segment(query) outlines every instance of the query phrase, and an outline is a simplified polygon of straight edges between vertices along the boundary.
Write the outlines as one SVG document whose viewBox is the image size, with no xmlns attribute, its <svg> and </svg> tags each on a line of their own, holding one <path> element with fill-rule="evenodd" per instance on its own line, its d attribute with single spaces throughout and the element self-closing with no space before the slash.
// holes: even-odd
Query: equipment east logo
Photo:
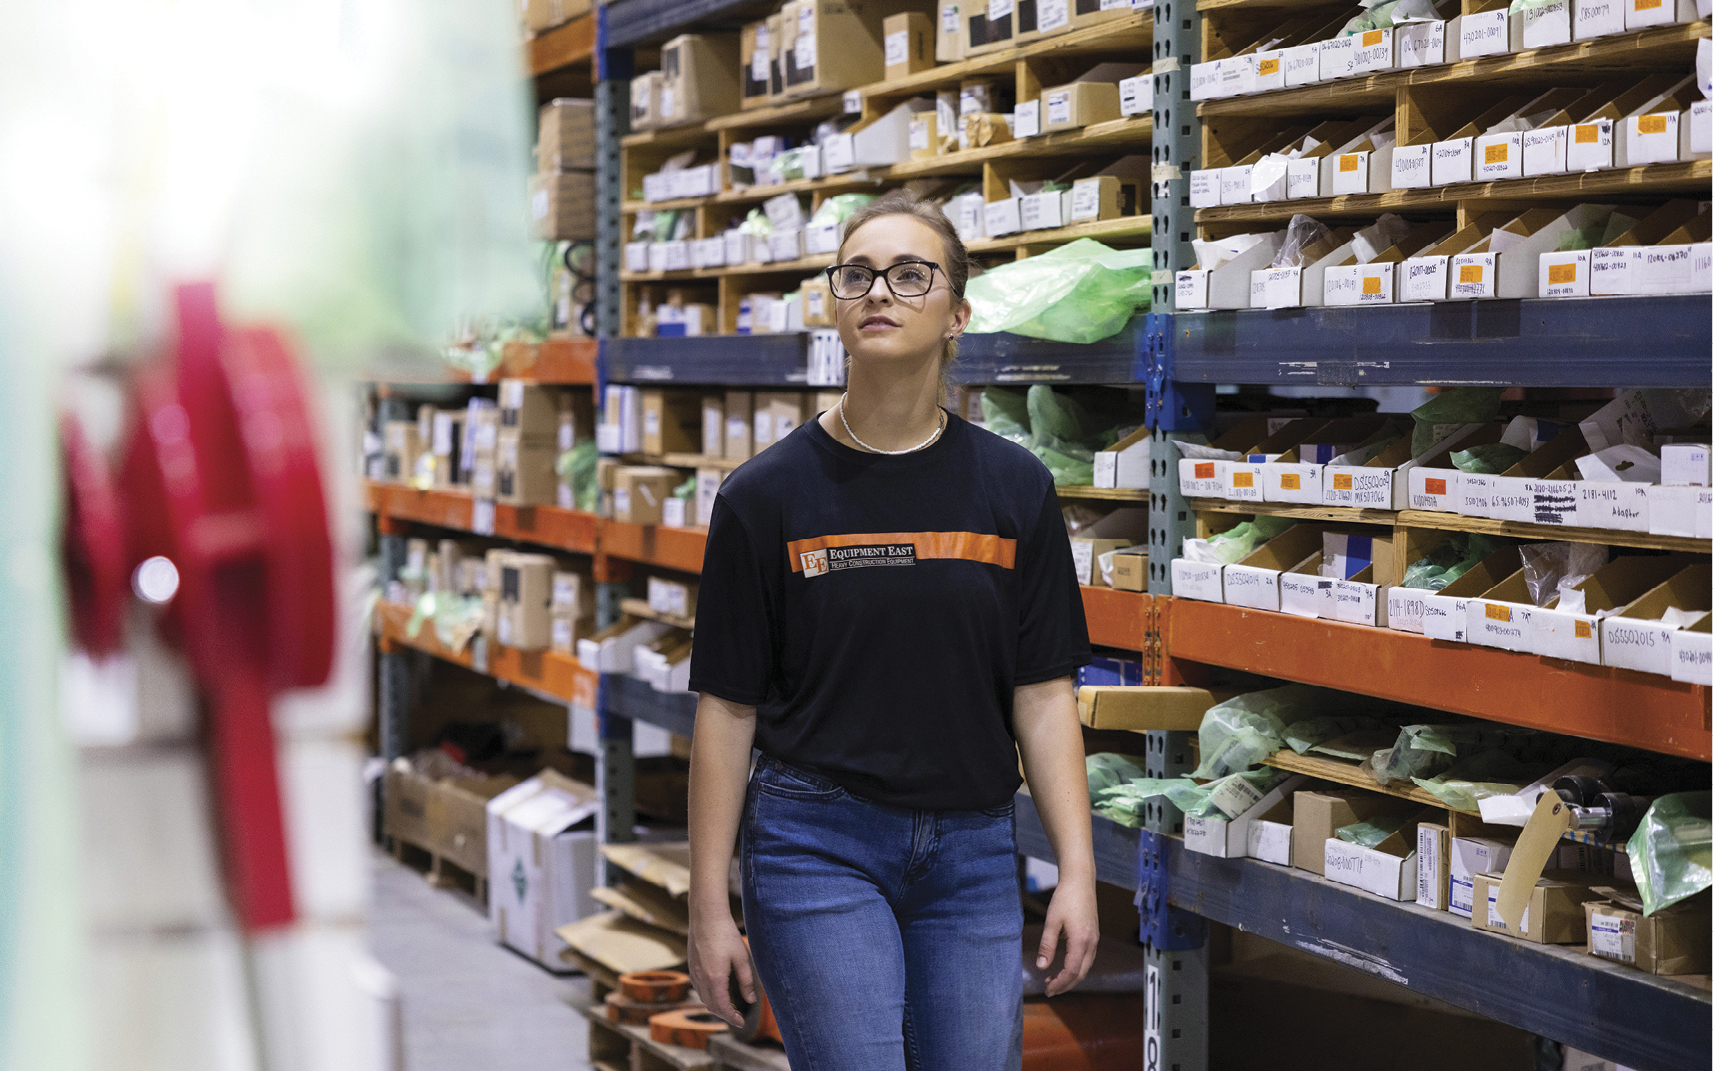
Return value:
<svg viewBox="0 0 1713 1071">
<path fill-rule="evenodd" d="M 916 562 L 916 546 L 908 544 L 879 544 L 836 547 L 804 552 L 799 556 L 805 578 L 821 576 L 829 572 L 857 568 L 892 566 L 913 566 Z"/>
</svg>

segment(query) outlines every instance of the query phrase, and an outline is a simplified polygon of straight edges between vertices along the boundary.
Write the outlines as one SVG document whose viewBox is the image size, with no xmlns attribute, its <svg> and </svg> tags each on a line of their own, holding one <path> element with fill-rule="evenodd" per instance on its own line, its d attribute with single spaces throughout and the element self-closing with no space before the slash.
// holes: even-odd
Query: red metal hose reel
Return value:
<svg viewBox="0 0 1713 1071">
<path fill-rule="evenodd" d="M 271 698 L 281 690 L 323 684 L 332 666 L 335 623 L 333 558 L 310 413 L 296 363 L 277 333 L 267 328 L 228 328 L 220 320 L 211 283 L 181 286 L 175 294 L 178 334 L 169 352 L 140 372 L 133 383 L 131 424 L 118 491 L 69 418 L 61 423 L 68 491 L 65 566 L 72 595 L 74 641 L 94 656 L 118 647 L 127 578 L 135 577 L 141 594 L 167 604 L 167 631 L 185 650 L 208 703 L 209 749 L 229 894 L 238 921 L 249 933 L 289 925 L 295 915 L 270 713 Z"/>
</svg>

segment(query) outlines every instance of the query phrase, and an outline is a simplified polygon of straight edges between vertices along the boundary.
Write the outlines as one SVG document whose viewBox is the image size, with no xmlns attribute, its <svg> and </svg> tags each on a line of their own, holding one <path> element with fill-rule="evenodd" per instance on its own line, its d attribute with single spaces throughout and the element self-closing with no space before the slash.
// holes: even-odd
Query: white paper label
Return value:
<svg viewBox="0 0 1713 1071">
<path fill-rule="evenodd" d="M 1069 7 L 1068 0 L 1039 0 L 1037 11 L 1037 30 L 1043 33 L 1058 29 L 1069 23 Z"/>
<path fill-rule="evenodd" d="M 548 215 L 549 207 L 549 193 L 545 188 L 535 192 L 532 198 L 532 206 L 533 218 L 539 220 L 544 218 Z"/>
<path fill-rule="evenodd" d="M 1098 182 L 1078 183 L 1072 187 L 1071 220 L 1094 219 L 1098 217 L 1100 209 L 1100 188 Z"/>
<path fill-rule="evenodd" d="M 1497 907 L 1497 889 L 1490 884 L 1488 899 L 1488 924 L 1490 928 L 1505 931 L 1509 931 Z M 1526 906 L 1521 916 L 1518 934 L 1525 934 L 1529 933 L 1529 908 Z"/>
<path fill-rule="evenodd" d="M 1209 801 L 1222 812 L 1232 819 L 1237 818 L 1254 806 L 1261 798 L 1262 793 L 1242 778 L 1231 777 L 1223 780 L 1219 787 L 1210 794 Z"/>
<path fill-rule="evenodd" d="M 1011 14 L 1014 9 L 1014 0 L 988 0 L 987 11 L 988 21 L 992 22 Z"/>
<path fill-rule="evenodd" d="M 1067 124 L 1071 121 L 1070 96 L 1070 91 L 1060 91 L 1047 95 L 1047 126 L 1053 126 Z"/>
<path fill-rule="evenodd" d="M 921 118 L 911 120 L 909 132 L 908 146 L 913 151 L 925 151 L 929 149 L 928 122 Z"/>
<path fill-rule="evenodd" d="M 904 30 L 885 35 L 884 44 L 885 55 L 884 64 L 888 67 L 904 65 L 909 61 L 909 30 Z"/>
<path fill-rule="evenodd" d="M 941 5 L 941 32 L 945 34 L 954 34 L 958 32 L 959 4 L 952 3 Z"/>
<path fill-rule="evenodd" d="M 1013 136 L 1019 139 L 1038 135 L 1040 131 L 1040 102 L 1038 99 L 1019 103 L 1014 114 L 1014 123 Z"/>
<path fill-rule="evenodd" d="M 794 47 L 794 62 L 797 70 L 810 70 L 815 66 L 816 44 L 815 36 L 812 32 L 806 33 L 800 31 Z"/>
<path fill-rule="evenodd" d="M 843 113 L 848 114 L 860 114 L 862 110 L 861 90 L 849 90 L 843 95 Z"/>
<path fill-rule="evenodd" d="M 1635 950 L 1634 919 L 1596 913 L 1590 919 L 1590 940 L 1591 950 L 1595 955 L 1628 963 L 1635 963 Z"/>
<path fill-rule="evenodd" d="M 773 439 L 773 418 L 771 413 L 765 412 L 756 412 L 753 419 L 754 423 L 754 440 L 757 447 L 770 443 Z"/>
<path fill-rule="evenodd" d="M 494 499 L 477 498 L 473 501 L 472 516 L 472 530 L 474 534 L 485 536 L 493 536 L 495 532 L 495 517 L 496 509 Z"/>
</svg>

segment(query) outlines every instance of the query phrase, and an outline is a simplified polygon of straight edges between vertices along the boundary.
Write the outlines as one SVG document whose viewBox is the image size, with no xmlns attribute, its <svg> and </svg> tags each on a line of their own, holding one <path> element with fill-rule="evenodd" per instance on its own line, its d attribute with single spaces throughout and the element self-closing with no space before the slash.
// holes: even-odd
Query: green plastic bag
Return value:
<svg viewBox="0 0 1713 1071">
<path fill-rule="evenodd" d="M 1335 830 L 1335 837 L 1341 841 L 1369 848 L 1375 847 L 1402 828 L 1408 818 L 1403 815 L 1387 815 L 1341 827 Z"/>
<path fill-rule="evenodd" d="M 1649 808 L 1627 846 L 1632 871 L 1644 905 L 1644 915 L 1651 915 L 1713 886 L 1713 792 L 1699 791 L 1660 796 Z"/>
<path fill-rule="evenodd" d="M 1097 800 L 1102 792 L 1136 778 L 1146 777 L 1142 764 L 1144 760 L 1138 757 L 1109 753 L 1097 753 L 1086 757 L 1086 770 L 1091 802 Z"/>
<path fill-rule="evenodd" d="M 1202 762 L 1190 776 L 1198 779 L 1217 778 L 1256 766 L 1266 757 L 1284 746 L 1285 724 L 1302 720 L 1306 714 L 1335 713 L 1349 701 L 1339 693 L 1303 685 L 1287 686 L 1241 695 L 1211 707 L 1205 714 L 1198 731 Z"/>
<path fill-rule="evenodd" d="M 1375 718 L 1363 715 L 1325 716 L 1301 720 L 1287 726 L 1283 739 L 1297 754 L 1304 754 L 1315 747 L 1351 733 L 1384 729 L 1385 723 Z"/>
<path fill-rule="evenodd" d="M 1449 456 L 1454 467 L 1461 471 L 1476 474 L 1499 474 L 1529 455 L 1527 450 L 1501 442 L 1478 445 L 1462 451 L 1453 450 Z"/>
<path fill-rule="evenodd" d="M 1427 725 L 1417 724 L 1402 727 L 1393 748 L 1373 754 L 1372 774 L 1382 785 L 1406 779 L 1430 778 L 1451 767 L 1460 753 L 1496 748 L 1510 748 L 1518 741 L 1533 735 L 1531 731 L 1495 725 L 1467 724 Z"/>
<path fill-rule="evenodd" d="M 562 481 L 569 483 L 572 488 L 574 509 L 586 512 L 593 512 L 598 508 L 599 490 L 596 480 L 596 469 L 599 456 L 596 444 L 593 440 L 587 440 L 560 454 L 556 461 L 556 471 Z"/>
<path fill-rule="evenodd" d="M 1457 762 L 1451 768 L 1432 778 L 1412 777 L 1413 783 L 1434 796 L 1449 808 L 1470 812 L 1479 811 L 1479 800 L 1493 796 L 1514 794 L 1556 765 L 1529 765 L 1499 749 L 1489 749 Z"/>
<path fill-rule="evenodd" d="M 1295 523 L 1290 519 L 1268 515 L 1259 515 L 1251 521 L 1241 523 L 1226 531 L 1205 539 L 1184 539 L 1182 556 L 1187 560 L 1231 564 L 1249 555 L 1257 547 L 1285 531 Z"/>
<path fill-rule="evenodd" d="M 1440 590 L 1459 578 L 1505 542 L 1482 534 L 1471 533 L 1453 535 L 1424 557 L 1408 567 L 1402 582 L 1402 587 L 1436 591 Z"/>
<path fill-rule="evenodd" d="M 1081 239 L 1041 255 L 1000 265 L 969 281 L 965 294 L 974 308 L 968 334 L 1006 332 L 1070 343 L 1090 343 L 1106 339 L 1121 330 L 1138 311 L 1147 311 L 1151 298 L 1152 252 L 1147 249 L 1117 251 L 1091 239 Z"/>
<path fill-rule="evenodd" d="M 1412 457 L 1421 457 L 1441 438 L 1459 426 L 1494 419 L 1498 414 L 1504 387 L 1467 387 L 1437 394 L 1410 414 L 1416 423 L 1411 446 Z"/>
<path fill-rule="evenodd" d="M 982 394 L 981 401 L 984 425 L 987 430 L 1013 442 L 1027 446 L 1030 438 L 1030 421 L 1025 395 L 1011 390 L 990 386 Z"/>
<path fill-rule="evenodd" d="M 876 199 L 876 195 L 859 193 L 836 195 L 826 198 L 816 210 L 810 222 L 816 224 L 843 223 L 861 209 Z"/>
</svg>

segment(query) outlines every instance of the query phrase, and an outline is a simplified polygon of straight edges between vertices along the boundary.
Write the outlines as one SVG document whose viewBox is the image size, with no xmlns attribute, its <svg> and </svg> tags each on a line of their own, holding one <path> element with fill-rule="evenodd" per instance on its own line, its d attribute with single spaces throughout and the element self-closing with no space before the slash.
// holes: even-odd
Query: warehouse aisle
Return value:
<svg viewBox="0 0 1713 1071">
<path fill-rule="evenodd" d="M 568 989 L 586 995 L 588 982 L 580 976 L 557 979 L 529 961 L 493 943 L 486 918 L 471 901 L 430 887 L 419 874 L 376 852 L 373 873 L 374 902 L 370 925 L 373 954 L 397 976 L 403 1005 L 405 1071 L 536 1071 L 548 1067 L 578 1071 L 588 1068 L 587 1024 L 562 999 Z"/>
</svg>

